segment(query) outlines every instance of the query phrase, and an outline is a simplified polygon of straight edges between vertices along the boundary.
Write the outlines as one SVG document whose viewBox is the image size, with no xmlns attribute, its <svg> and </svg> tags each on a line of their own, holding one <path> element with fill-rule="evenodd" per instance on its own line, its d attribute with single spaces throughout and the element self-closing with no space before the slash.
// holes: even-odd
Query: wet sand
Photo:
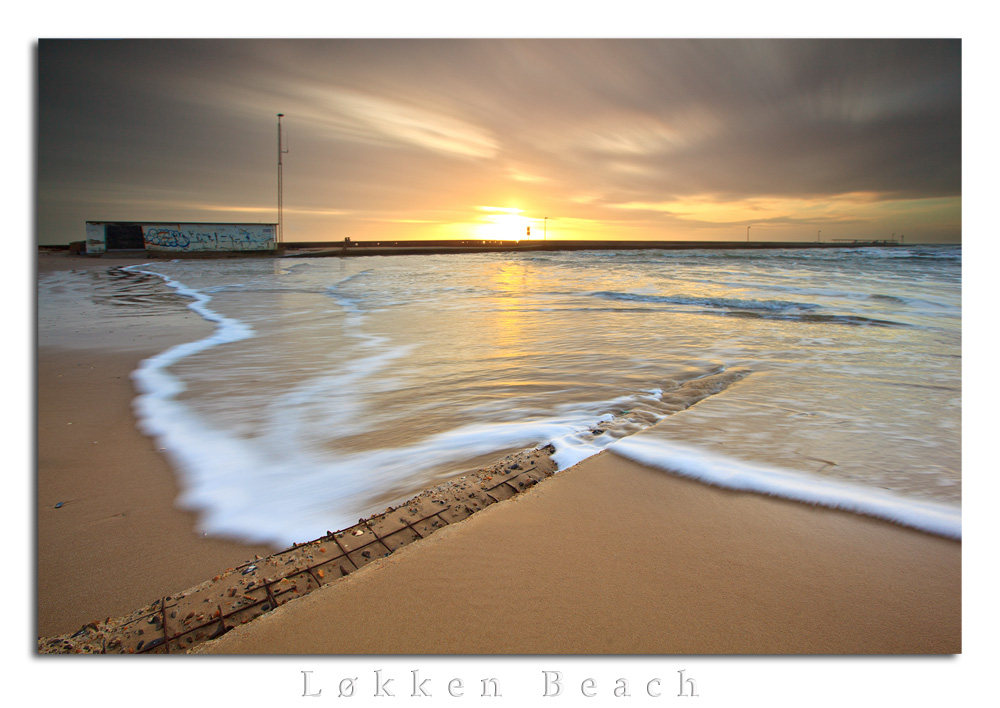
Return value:
<svg viewBox="0 0 1000 708">
<path fill-rule="evenodd" d="M 961 544 L 853 514 L 713 488 L 632 463 L 606 452 L 550 479 L 514 499 L 493 506 L 202 646 L 205 653 L 475 654 L 952 653 L 961 652 Z M 199 537 L 194 514 L 176 509 L 177 482 L 152 442 L 136 430 L 129 406 L 134 393 L 127 375 L 140 359 L 162 349 L 130 342 L 122 353 L 109 332 L 104 349 L 42 349 L 38 353 L 38 635 L 68 632 L 91 620 L 125 614 L 164 595 L 193 586 L 267 549 Z M 126 263 L 61 256 L 41 257 L 38 268 L 122 265 Z M 207 333 L 204 323 L 171 321 L 170 336 L 182 341 Z"/>
<path fill-rule="evenodd" d="M 197 649 L 199 653 L 466 654 L 772 654 L 957 653 L 961 651 L 961 543 L 864 517 L 756 495 L 726 491 L 656 471 L 605 452 L 538 484 L 531 490 L 431 536 Z"/>
<path fill-rule="evenodd" d="M 130 406 L 135 394 L 129 376 L 141 360 L 173 344 L 204 337 L 212 330 L 194 314 L 181 313 L 152 320 L 152 334 L 136 339 L 135 329 L 98 327 L 79 332 L 81 340 L 102 345 L 68 348 L 40 346 L 37 355 L 37 635 L 44 636 L 73 631 L 89 622 L 125 614 L 156 599 L 191 586 L 259 554 L 273 552 L 271 548 L 200 536 L 195 513 L 178 509 L 174 503 L 180 490 L 173 472 L 151 439 L 138 432 Z M 143 261 L 74 257 L 59 253 L 39 255 L 39 272 L 121 266 Z"/>
</svg>

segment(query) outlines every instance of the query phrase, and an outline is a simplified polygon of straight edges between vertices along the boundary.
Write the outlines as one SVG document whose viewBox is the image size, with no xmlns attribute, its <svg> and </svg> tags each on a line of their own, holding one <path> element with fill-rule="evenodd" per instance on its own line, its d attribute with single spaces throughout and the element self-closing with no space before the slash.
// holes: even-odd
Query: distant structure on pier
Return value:
<svg viewBox="0 0 1000 708">
<path fill-rule="evenodd" d="M 848 243 L 854 245 L 896 245 L 901 242 L 896 239 L 851 239 L 842 238 L 838 239 L 831 239 L 832 242 L 843 243 Z"/>
</svg>

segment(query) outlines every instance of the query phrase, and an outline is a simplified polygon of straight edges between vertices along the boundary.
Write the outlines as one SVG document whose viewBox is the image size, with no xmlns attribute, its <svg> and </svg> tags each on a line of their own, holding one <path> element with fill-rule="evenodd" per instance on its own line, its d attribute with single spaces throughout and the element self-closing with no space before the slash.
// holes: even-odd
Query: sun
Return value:
<svg viewBox="0 0 1000 708">
<path fill-rule="evenodd" d="M 515 208 L 487 207 L 480 207 L 481 210 L 493 212 L 479 218 L 480 224 L 476 227 L 477 237 L 487 240 L 511 240 L 542 239 L 542 234 L 537 232 L 538 220 L 526 217 L 521 214 L 523 210 Z"/>
</svg>

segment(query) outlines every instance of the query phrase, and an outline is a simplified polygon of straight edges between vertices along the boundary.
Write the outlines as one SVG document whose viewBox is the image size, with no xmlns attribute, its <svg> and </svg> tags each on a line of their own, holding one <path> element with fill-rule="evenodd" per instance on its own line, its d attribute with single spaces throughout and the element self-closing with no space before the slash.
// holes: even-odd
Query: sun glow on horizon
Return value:
<svg viewBox="0 0 1000 708">
<path fill-rule="evenodd" d="M 543 220 L 531 218 L 522 215 L 524 210 L 514 207 L 503 207 L 481 206 L 477 210 L 491 212 L 479 218 L 475 227 L 476 237 L 486 240 L 512 240 L 543 239 Z"/>
</svg>

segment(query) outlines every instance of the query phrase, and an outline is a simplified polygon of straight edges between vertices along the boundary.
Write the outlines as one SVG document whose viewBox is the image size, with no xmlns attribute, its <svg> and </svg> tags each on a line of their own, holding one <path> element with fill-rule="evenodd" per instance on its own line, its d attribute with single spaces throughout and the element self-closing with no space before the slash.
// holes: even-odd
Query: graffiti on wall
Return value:
<svg viewBox="0 0 1000 708">
<path fill-rule="evenodd" d="M 258 251 L 274 249 L 274 225 L 206 224 L 150 224 L 143 227 L 144 241 L 147 249 L 159 251 Z"/>
<path fill-rule="evenodd" d="M 182 231 L 171 229 L 155 228 L 157 229 L 148 229 L 144 234 L 144 241 L 147 247 L 158 247 L 166 249 L 187 249 L 190 244 L 190 240 Z"/>
</svg>

